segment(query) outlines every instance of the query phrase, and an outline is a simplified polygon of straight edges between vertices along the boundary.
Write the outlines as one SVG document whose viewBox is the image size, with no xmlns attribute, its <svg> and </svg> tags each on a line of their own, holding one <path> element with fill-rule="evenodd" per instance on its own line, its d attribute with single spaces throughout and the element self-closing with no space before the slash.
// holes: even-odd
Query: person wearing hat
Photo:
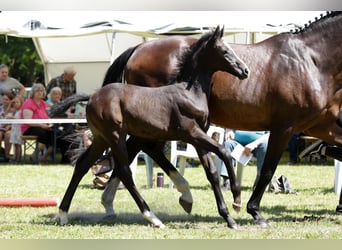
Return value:
<svg viewBox="0 0 342 250">
<path fill-rule="evenodd" d="M 76 74 L 75 68 L 71 66 L 67 66 L 64 70 L 63 74 L 52 79 L 51 79 L 46 88 L 46 92 L 50 94 L 51 89 L 55 87 L 60 87 L 62 91 L 62 99 L 63 99 L 72 95 L 76 94 L 77 90 L 77 85 L 75 80 L 74 77 Z"/>
</svg>

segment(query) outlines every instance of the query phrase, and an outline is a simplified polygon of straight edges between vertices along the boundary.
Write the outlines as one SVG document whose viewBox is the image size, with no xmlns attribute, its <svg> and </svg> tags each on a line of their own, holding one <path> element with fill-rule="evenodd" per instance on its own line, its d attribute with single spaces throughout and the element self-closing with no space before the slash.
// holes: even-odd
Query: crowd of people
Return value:
<svg viewBox="0 0 342 250">
<path fill-rule="evenodd" d="M 51 106 L 65 98 L 76 93 L 76 82 L 74 78 L 76 72 L 73 67 L 66 67 L 62 74 L 50 80 L 46 87 L 40 83 L 33 84 L 27 98 L 25 98 L 25 89 L 24 85 L 14 78 L 9 76 L 9 69 L 7 65 L 1 63 L 0 68 L 0 119 L 49 119 L 48 110 Z M 66 139 L 66 135 L 73 133 L 73 124 L 58 124 L 58 128 L 57 133 L 53 133 L 52 124 L 43 123 L 41 124 L 0 124 L 0 143 L 1 149 L 4 143 L 3 157 L 2 161 L 5 162 L 19 163 L 21 160 L 23 139 L 22 141 L 22 136 L 29 135 L 37 136 L 37 140 L 39 144 L 39 159 L 32 158 L 38 154 L 33 154 L 31 157 L 34 162 L 47 163 L 52 159 L 54 141 L 56 141 L 56 146 L 61 150 L 61 163 L 70 163 L 67 151 L 70 145 L 70 141 Z M 73 107 L 65 114 L 65 117 L 74 118 Z M 14 154 L 12 159 L 10 154 L 12 145 Z"/>
</svg>

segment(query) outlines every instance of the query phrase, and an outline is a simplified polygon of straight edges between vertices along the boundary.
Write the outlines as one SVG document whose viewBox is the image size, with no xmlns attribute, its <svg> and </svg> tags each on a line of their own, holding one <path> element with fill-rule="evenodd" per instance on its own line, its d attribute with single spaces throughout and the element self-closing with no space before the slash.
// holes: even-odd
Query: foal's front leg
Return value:
<svg viewBox="0 0 342 250">
<path fill-rule="evenodd" d="M 72 177 L 64 196 L 59 207 L 59 214 L 58 218 L 61 225 L 67 224 L 68 221 L 67 214 L 69 210 L 71 202 L 78 186 L 83 177 L 94 163 L 101 155 L 104 150 L 102 142 L 98 144 L 97 140 L 94 140 L 91 146 L 83 153 L 81 155 L 77 160 Z"/>
<path fill-rule="evenodd" d="M 207 178 L 209 181 L 212 187 L 215 197 L 218 210 L 220 215 L 224 218 L 227 223 L 229 228 L 236 229 L 237 229 L 237 224 L 234 219 L 233 219 L 229 213 L 228 209 L 224 200 L 222 192 L 220 187 L 218 173 L 217 175 L 217 170 L 212 158 L 211 153 L 207 151 L 202 149 L 196 148 L 199 158 L 204 168 Z"/>
</svg>

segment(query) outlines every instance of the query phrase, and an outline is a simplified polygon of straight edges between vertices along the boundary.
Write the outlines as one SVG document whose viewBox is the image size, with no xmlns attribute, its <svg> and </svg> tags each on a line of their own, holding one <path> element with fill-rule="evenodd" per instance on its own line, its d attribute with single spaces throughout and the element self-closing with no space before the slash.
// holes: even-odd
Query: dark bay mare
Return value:
<svg viewBox="0 0 342 250">
<path fill-rule="evenodd" d="M 292 134 L 300 132 L 317 137 L 331 144 L 342 146 L 342 128 L 336 124 L 342 98 L 342 12 L 330 12 L 301 29 L 291 32 L 281 33 L 259 43 L 247 45 L 241 44 L 230 44 L 236 53 L 249 65 L 251 74 L 247 80 L 241 81 L 224 72 L 216 72 L 212 78 L 212 89 L 209 101 L 209 109 L 213 123 L 219 126 L 243 130 L 270 130 L 270 135 L 267 152 L 259 181 L 247 204 L 247 212 L 252 215 L 256 223 L 262 226 L 268 226 L 267 222 L 263 217 L 260 210 L 260 204 L 263 194 L 275 171 L 282 154 L 285 149 Z M 115 81 L 120 82 L 124 79 L 127 83 L 155 87 L 174 83 L 174 73 L 180 54 L 198 39 L 177 36 L 164 38 L 144 43 L 129 49 L 117 58 L 108 70 L 103 85 Z M 128 141 L 130 153 L 137 152 L 142 149 L 149 154 L 168 173 L 175 170 L 171 164 L 164 162 L 163 155 L 156 156 L 142 140 L 131 136 Z M 342 192 L 335 212 L 342 213 Z"/>
<path fill-rule="evenodd" d="M 228 72 L 242 79 L 248 77 L 248 70 L 246 66 L 222 39 L 223 29 L 217 27 L 215 31 L 205 34 L 187 50 L 185 50 L 178 62 L 180 65 L 176 74 L 177 83 L 157 88 L 150 88 L 132 85 L 125 85 L 121 83 L 112 83 L 103 87 L 90 96 L 80 95 L 75 95 L 64 100 L 58 107 L 65 110 L 73 103 L 89 99 L 86 109 L 86 114 L 88 125 L 92 132 L 93 138 L 92 144 L 80 156 L 77 160 L 72 178 L 60 205 L 60 220 L 61 224 L 67 223 L 67 214 L 73 196 L 80 181 L 97 159 L 101 156 L 105 149 L 110 148 L 115 160 L 114 176 L 118 177 L 126 187 L 132 196 L 144 217 L 156 227 L 164 227 L 163 223 L 154 215 L 138 191 L 133 181 L 131 172 L 129 168 L 130 161 L 129 153 L 126 143 L 127 134 L 155 143 L 161 152 L 167 140 L 181 140 L 194 145 L 205 170 L 206 174 L 215 194 L 220 215 L 225 219 L 229 227 L 236 228 L 237 224 L 230 215 L 223 198 L 215 165 L 212 162 L 211 152 L 216 153 L 227 165 L 232 185 L 232 191 L 235 199 L 240 205 L 240 187 L 236 182 L 234 170 L 230 163 L 231 157 L 227 150 L 206 134 L 210 124 L 208 100 L 210 94 L 212 73 L 219 70 Z"/>
</svg>

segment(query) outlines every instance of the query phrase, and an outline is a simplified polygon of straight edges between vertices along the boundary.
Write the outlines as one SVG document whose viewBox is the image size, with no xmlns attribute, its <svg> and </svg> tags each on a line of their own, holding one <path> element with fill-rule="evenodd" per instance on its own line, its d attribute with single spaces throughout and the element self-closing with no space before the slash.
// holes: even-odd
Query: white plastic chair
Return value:
<svg viewBox="0 0 342 250">
<path fill-rule="evenodd" d="M 186 143 L 186 144 L 185 148 L 180 148 L 178 145 L 181 143 L 178 141 L 171 141 L 171 147 L 170 162 L 175 166 L 176 166 L 178 160 L 179 164 L 179 171 L 181 175 L 184 175 L 186 164 L 186 159 L 198 159 L 198 157 L 196 149 L 190 144 Z M 211 137 L 214 132 L 220 133 L 219 134 L 219 143 L 222 144 L 224 139 L 224 129 L 213 125 L 208 128 L 207 134 Z M 218 157 L 214 154 L 216 167 L 218 161 L 215 159 Z M 171 189 L 173 186 L 173 184 L 171 180 L 169 186 Z"/>
<path fill-rule="evenodd" d="M 132 176 L 134 181 L 135 181 L 136 170 L 138 161 L 138 157 L 140 157 L 145 161 L 146 169 L 147 187 L 148 188 L 152 188 L 153 184 L 153 161 L 147 154 L 142 151 L 140 151 L 134 159 L 130 165 L 130 168 L 132 172 Z"/>
</svg>

